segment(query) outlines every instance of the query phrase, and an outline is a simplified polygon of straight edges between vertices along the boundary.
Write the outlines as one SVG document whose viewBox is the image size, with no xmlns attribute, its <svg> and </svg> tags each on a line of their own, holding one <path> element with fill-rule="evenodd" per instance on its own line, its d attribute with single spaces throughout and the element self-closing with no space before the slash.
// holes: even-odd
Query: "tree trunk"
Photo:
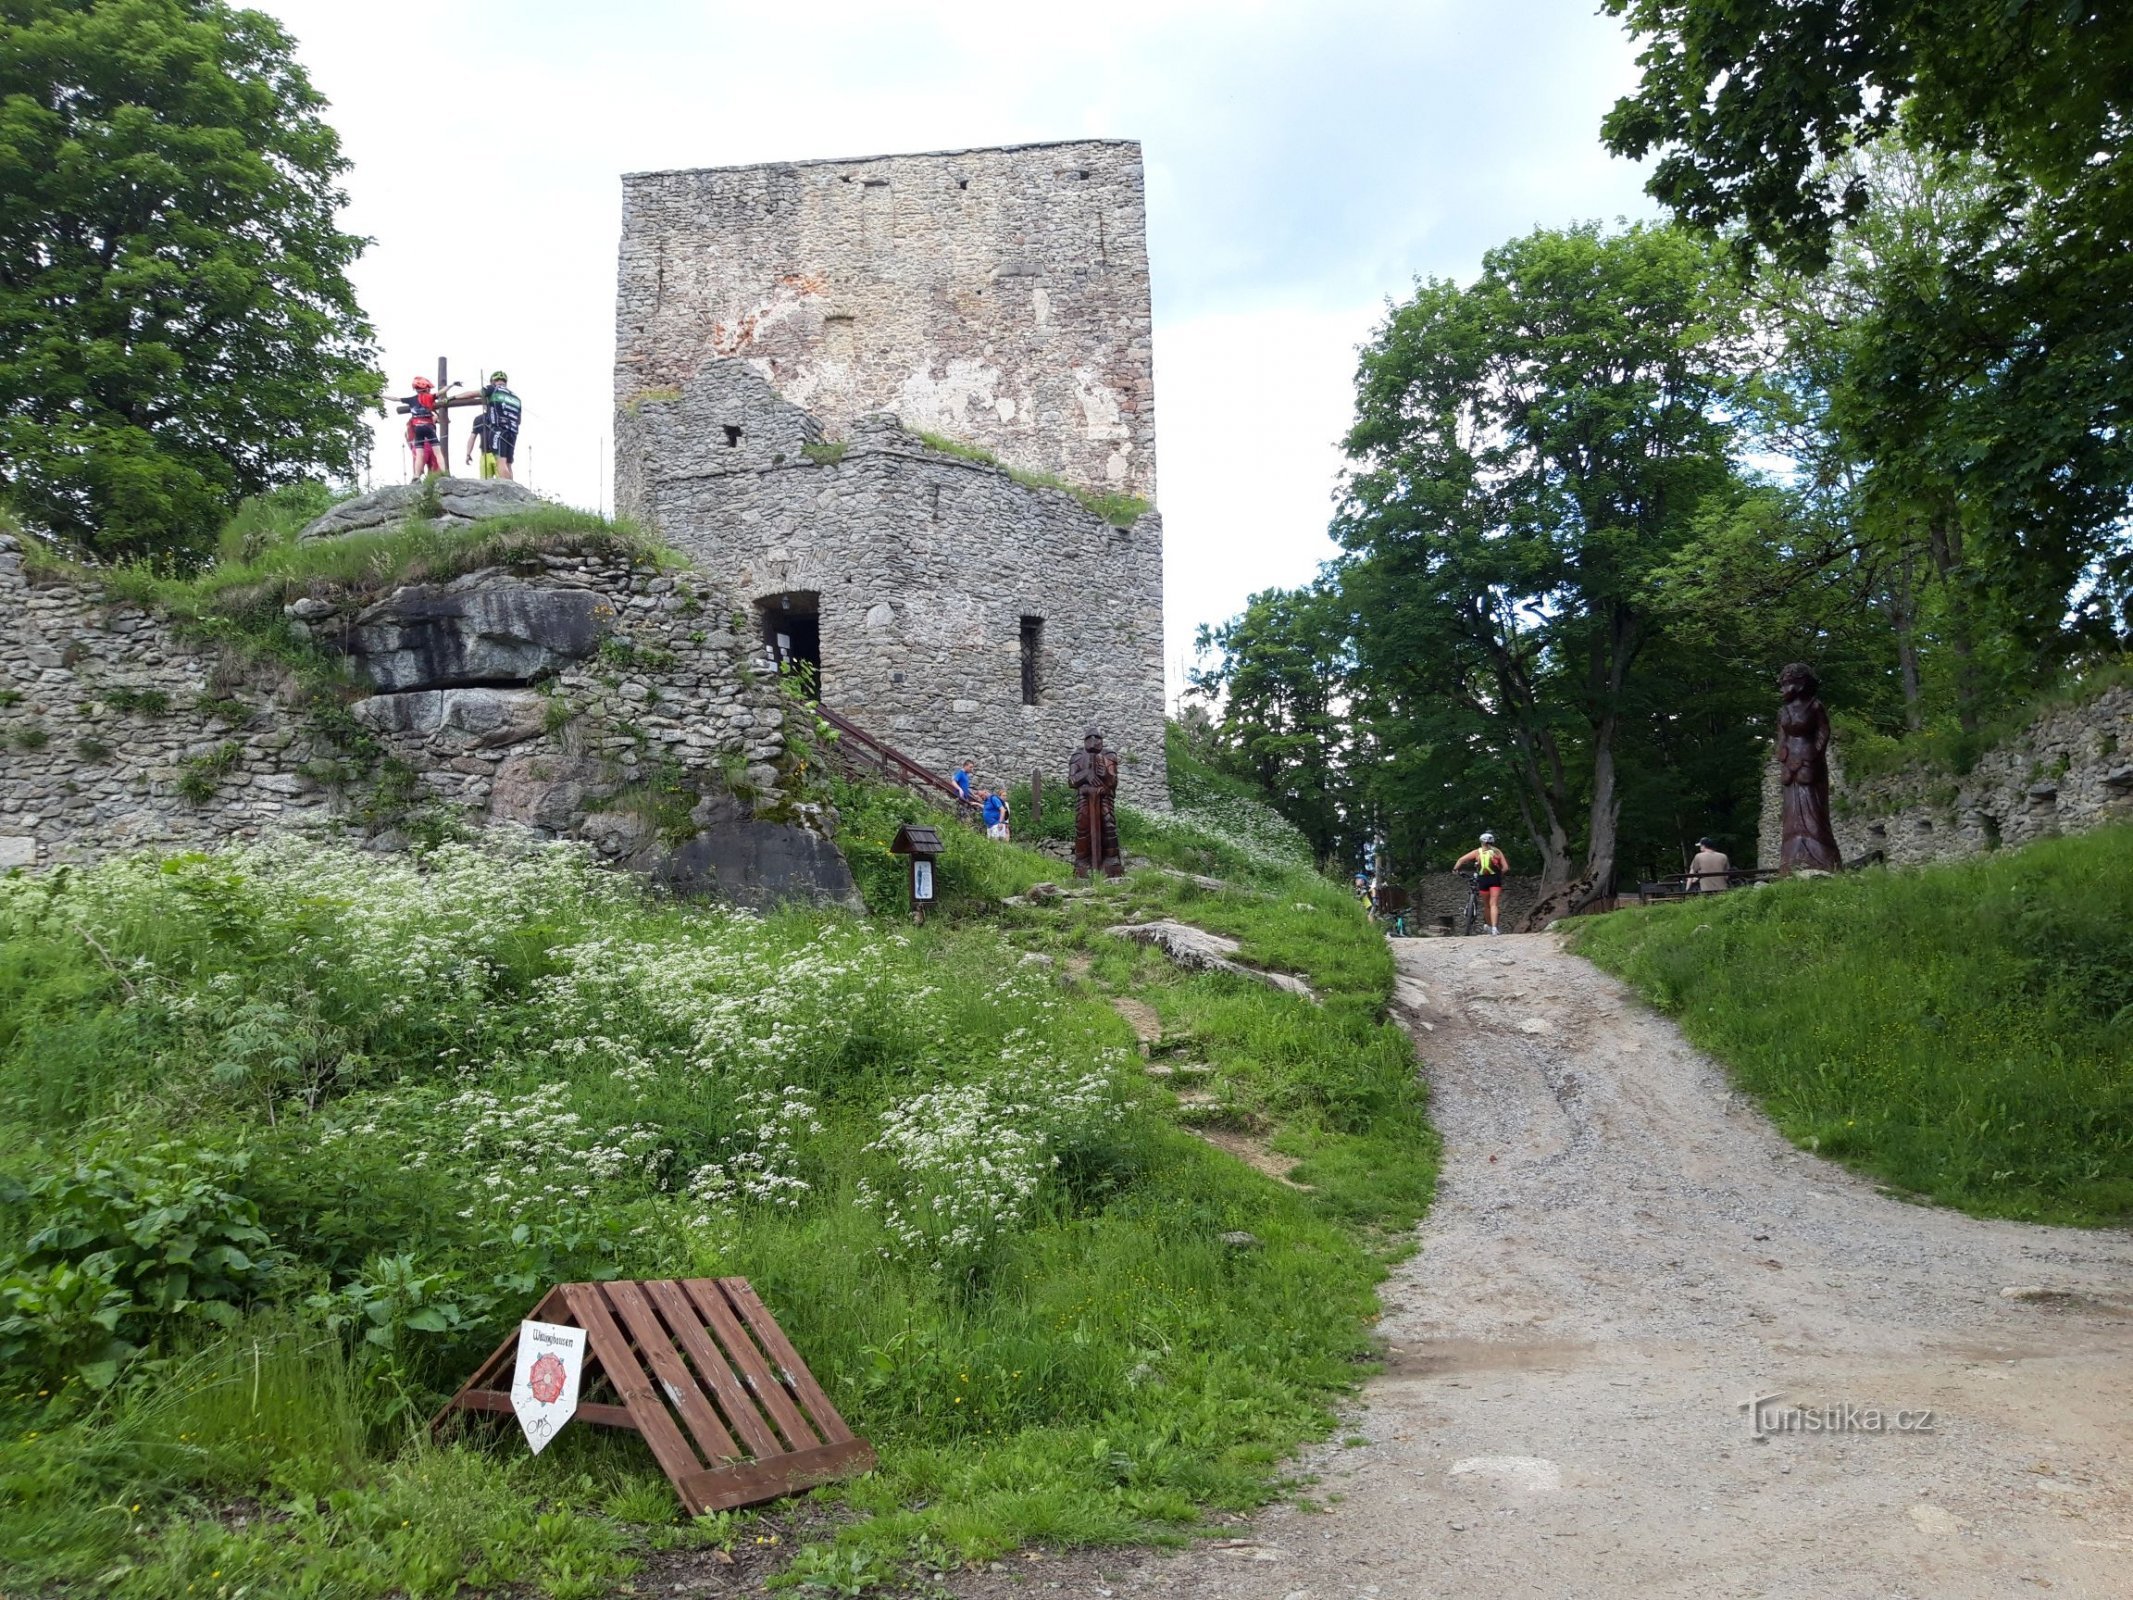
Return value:
<svg viewBox="0 0 2133 1600">
<path fill-rule="evenodd" d="M 1970 599 L 1961 574 L 1963 556 L 1961 531 L 1952 506 L 1936 507 L 1929 524 L 1929 550 L 1945 593 L 1948 611 L 1950 648 L 1956 659 L 1956 701 L 1959 726 L 1967 734 L 1974 734 L 1979 726 L 1979 684 L 1975 658 Z"/>
<path fill-rule="evenodd" d="M 1618 720 L 1612 712 L 1603 716 L 1594 730 L 1593 788 L 1589 822 L 1589 843 L 1584 876 L 1591 887 L 1587 899 L 1604 897 L 1612 892 L 1620 801 L 1616 783 L 1616 766 L 1613 745 Z"/>
<path fill-rule="evenodd" d="M 1890 590 L 1890 611 L 1897 647 L 1905 726 L 1908 731 L 1917 732 L 1924 726 L 1923 699 L 1915 628 L 1917 618 L 1916 575 L 1908 551 Z"/>
</svg>

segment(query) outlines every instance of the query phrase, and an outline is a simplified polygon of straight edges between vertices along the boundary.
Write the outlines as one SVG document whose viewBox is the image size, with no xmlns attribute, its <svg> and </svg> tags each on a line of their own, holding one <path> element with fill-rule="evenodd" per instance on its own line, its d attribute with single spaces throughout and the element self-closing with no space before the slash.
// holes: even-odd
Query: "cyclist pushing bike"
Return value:
<svg viewBox="0 0 2133 1600">
<path fill-rule="evenodd" d="M 1487 931 L 1491 936 L 1500 934 L 1499 919 L 1500 898 L 1507 866 L 1506 856 L 1497 848 L 1493 832 L 1482 832 L 1478 847 L 1459 858 L 1452 869 L 1456 872 L 1463 870 L 1471 863 L 1475 870 L 1474 885 L 1483 902 Z"/>
</svg>

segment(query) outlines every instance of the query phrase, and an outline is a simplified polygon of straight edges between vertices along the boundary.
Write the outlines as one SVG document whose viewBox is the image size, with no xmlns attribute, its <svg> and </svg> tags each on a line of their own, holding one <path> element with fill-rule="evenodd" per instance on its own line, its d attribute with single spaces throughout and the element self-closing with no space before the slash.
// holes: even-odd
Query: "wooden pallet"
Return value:
<svg viewBox="0 0 2133 1600">
<path fill-rule="evenodd" d="M 759 1503 L 873 1469 L 876 1457 L 865 1439 L 854 1436 L 746 1278 L 561 1283 L 550 1290 L 525 1319 L 581 1327 L 587 1332 L 586 1364 L 576 1416 L 590 1424 L 639 1431 L 691 1515 Z M 513 1413 L 509 1388 L 519 1335 L 514 1331 L 430 1422 L 433 1436 L 457 1413 Z"/>
</svg>

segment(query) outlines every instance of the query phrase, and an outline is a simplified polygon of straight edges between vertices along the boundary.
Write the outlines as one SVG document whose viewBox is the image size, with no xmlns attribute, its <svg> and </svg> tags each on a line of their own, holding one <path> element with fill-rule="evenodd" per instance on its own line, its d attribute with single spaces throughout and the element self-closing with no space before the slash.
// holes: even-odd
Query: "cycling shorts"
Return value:
<svg viewBox="0 0 2133 1600">
<path fill-rule="evenodd" d="M 508 432 L 497 432 L 493 434 L 489 446 L 489 451 L 503 462 L 509 463 L 514 460 L 516 430 Z"/>
<path fill-rule="evenodd" d="M 1477 874 L 1476 887 L 1481 890 L 1500 889 L 1505 881 L 1502 873 Z"/>
</svg>

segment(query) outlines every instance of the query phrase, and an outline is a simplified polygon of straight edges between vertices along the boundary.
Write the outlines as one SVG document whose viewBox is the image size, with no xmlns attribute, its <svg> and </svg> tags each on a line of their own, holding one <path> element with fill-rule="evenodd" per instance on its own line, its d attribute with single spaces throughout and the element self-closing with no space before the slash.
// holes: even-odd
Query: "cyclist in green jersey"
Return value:
<svg viewBox="0 0 2133 1600">
<path fill-rule="evenodd" d="M 1477 849 L 1468 852 L 1456 861 L 1453 869 L 1456 873 L 1472 863 L 1476 870 L 1475 883 L 1482 896 L 1488 934 L 1500 935 L 1499 918 L 1500 899 L 1508 862 L 1497 846 L 1493 832 L 1483 832 Z"/>
</svg>

